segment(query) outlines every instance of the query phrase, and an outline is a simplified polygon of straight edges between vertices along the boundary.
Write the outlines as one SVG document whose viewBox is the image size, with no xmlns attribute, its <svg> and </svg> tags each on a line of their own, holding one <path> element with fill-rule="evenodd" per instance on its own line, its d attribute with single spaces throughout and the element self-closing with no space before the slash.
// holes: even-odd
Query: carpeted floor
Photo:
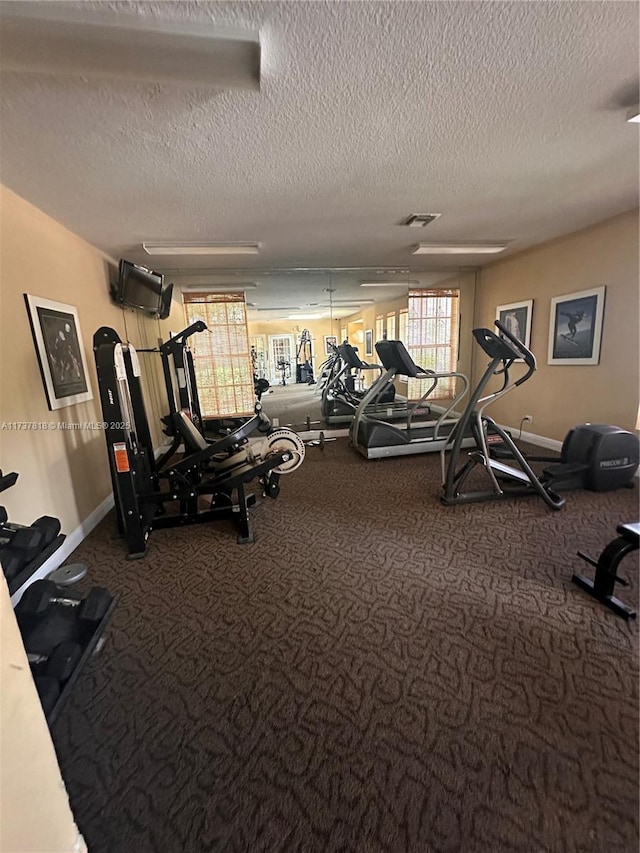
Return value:
<svg viewBox="0 0 640 853">
<path fill-rule="evenodd" d="M 568 493 L 566 509 L 553 514 L 537 498 L 446 508 L 439 504 L 438 456 L 429 455 L 366 463 L 342 440 L 309 449 L 303 468 L 282 480 L 282 494 L 252 511 L 257 543 L 240 547 L 227 524 L 154 532 L 144 561 L 127 562 L 110 515 L 73 555 L 92 564 L 90 580 L 120 594 L 104 650 L 85 670 L 52 733 L 75 816 L 92 853 L 203 853 L 207 851 L 298 851 L 306 853 L 431 851 L 587 853 L 638 850 L 638 631 L 570 584 L 571 571 L 588 569 L 575 555 L 578 548 L 597 554 L 614 535 L 617 523 L 638 518 L 638 491 Z M 629 556 L 621 569 L 633 584 L 619 594 L 631 603 L 637 599 L 637 560 Z"/>
</svg>

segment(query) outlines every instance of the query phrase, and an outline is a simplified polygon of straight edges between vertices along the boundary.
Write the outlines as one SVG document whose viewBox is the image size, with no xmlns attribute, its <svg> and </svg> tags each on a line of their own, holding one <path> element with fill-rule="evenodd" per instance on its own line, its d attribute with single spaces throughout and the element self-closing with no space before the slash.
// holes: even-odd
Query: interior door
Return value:
<svg viewBox="0 0 640 853">
<path fill-rule="evenodd" d="M 296 356 L 293 335 L 289 334 L 283 335 L 269 335 L 269 381 L 273 384 L 282 384 L 283 372 L 279 365 L 286 365 L 284 373 L 286 385 L 291 382 L 295 383 L 295 364 Z"/>
</svg>

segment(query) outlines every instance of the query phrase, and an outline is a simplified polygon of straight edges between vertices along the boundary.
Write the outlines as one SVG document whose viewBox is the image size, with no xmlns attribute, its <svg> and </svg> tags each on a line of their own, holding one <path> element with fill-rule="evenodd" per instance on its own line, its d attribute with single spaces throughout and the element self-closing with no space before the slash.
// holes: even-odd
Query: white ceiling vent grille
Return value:
<svg viewBox="0 0 640 853">
<path fill-rule="evenodd" d="M 425 227 L 441 216 L 439 213 L 434 213 L 430 214 L 412 214 L 400 224 L 412 227 Z"/>
</svg>

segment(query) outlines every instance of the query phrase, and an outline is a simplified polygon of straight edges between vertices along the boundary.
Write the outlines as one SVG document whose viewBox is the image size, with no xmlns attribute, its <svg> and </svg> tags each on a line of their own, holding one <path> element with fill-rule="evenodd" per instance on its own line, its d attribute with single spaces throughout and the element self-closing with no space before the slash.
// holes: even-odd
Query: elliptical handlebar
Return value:
<svg viewBox="0 0 640 853">
<path fill-rule="evenodd" d="M 537 368 L 537 364 L 535 356 L 525 345 L 522 341 L 515 337 L 506 327 L 501 321 L 495 319 L 495 325 L 507 341 L 513 345 L 518 354 L 516 357 L 523 359 L 528 368 L 526 373 L 515 382 L 515 387 L 526 381 L 533 374 Z"/>
</svg>

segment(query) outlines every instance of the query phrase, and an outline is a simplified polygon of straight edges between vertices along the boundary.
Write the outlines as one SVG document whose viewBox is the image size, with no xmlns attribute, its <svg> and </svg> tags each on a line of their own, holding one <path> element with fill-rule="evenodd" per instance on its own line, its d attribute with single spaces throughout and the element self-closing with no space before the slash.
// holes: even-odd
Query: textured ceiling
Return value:
<svg viewBox="0 0 640 853">
<path fill-rule="evenodd" d="M 410 247 L 419 241 L 509 241 L 512 252 L 633 208 L 638 202 L 638 127 L 625 122 L 626 108 L 638 101 L 638 5 L 630 2 L 183 2 L 28 3 L 30 14 L 62 15 L 80 21 L 108 20 L 140 27 L 163 21 L 259 29 L 263 64 L 260 91 L 226 91 L 177 85 L 4 71 L 0 79 L 1 182 L 116 259 L 120 255 L 160 269 L 244 267 L 431 267 L 430 259 L 411 256 Z M 263 250 L 254 258 L 149 258 L 139 247 L 143 240 L 199 241 L 260 241 Z M 424 230 L 402 227 L 398 222 L 413 212 L 440 212 L 442 217 Z M 306 304 L 304 292 L 287 295 Z"/>
</svg>

